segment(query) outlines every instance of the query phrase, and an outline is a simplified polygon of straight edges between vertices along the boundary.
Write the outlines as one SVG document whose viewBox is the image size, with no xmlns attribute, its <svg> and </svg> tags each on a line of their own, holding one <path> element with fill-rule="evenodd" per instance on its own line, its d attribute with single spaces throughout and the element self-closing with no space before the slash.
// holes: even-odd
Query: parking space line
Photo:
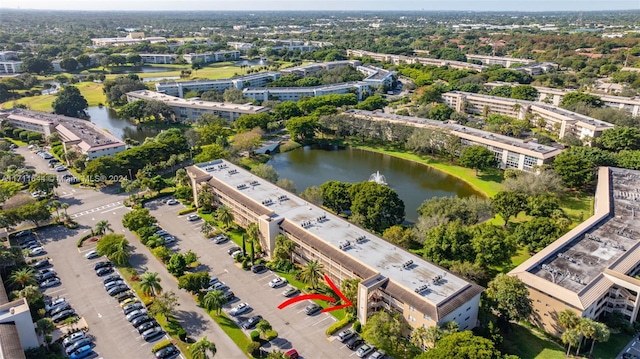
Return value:
<svg viewBox="0 0 640 359">
<path fill-rule="evenodd" d="M 314 324 L 310 325 L 312 326 L 315 326 L 319 324 L 327 319 L 331 318 L 330 317 L 329 315 L 326 316 L 324 316 L 326 317 L 320 320 Z"/>
</svg>

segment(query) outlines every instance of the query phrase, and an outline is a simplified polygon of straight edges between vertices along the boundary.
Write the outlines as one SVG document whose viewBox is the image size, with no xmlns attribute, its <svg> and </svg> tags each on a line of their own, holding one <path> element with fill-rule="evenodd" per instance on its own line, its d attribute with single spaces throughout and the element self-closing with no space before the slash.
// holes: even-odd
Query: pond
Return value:
<svg viewBox="0 0 640 359">
<path fill-rule="evenodd" d="M 268 62 L 266 60 L 262 59 L 259 59 L 255 60 L 243 60 L 235 63 L 232 65 L 240 67 L 241 66 L 263 66 L 268 65 Z"/>
<path fill-rule="evenodd" d="M 422 202 L 433 197 L 452 196 L 465 197 L 482 195 L 467 183 L 455 177 L 439 171 L 431 167 L 414 162 L 378 153 L 352 148 L 306 146 L 292 151 L 273 155 L 268 164 L 274 167 L 280 177 L 292 180 L 296 185 L 299 193 L 309 186 L 319 186 L 323 183 L 332 180 L 355 183 L 368 180 L 371 175 L 379 171 L 381 175 L 385 176 L 387 184 L 396 191 L 405 204 L 406 214 L 406 221 L 415 222 L 418 216 L 417 211 Z"/>
<path fill-rule="evenodd" d="M 126 66 L 122 67 L 113 67 L 109 68 L 110 73 L 114 74 L 135 73 L 152 73 L 159 72 L 178 71 L 186 69 L 190 69 L 190 67 L 186 66 L 184 68 L 153 66 L 140 66 L 136 67 L 130 66 Z"/>
<path fill-rule="evenodd" d="M 129 138 L 139 141 L 141 144 L 148 137 L 154 137 L 160 132 L 157 130 L 144 127 L 139 129 L 135 124 L 126 120 L 119 118 L 115 110 L 105 107 L 89 107 L 87 111 L 91 121 L 100 127 L 106 130 L 118 138 L 122 140 Z"/>
</svg>

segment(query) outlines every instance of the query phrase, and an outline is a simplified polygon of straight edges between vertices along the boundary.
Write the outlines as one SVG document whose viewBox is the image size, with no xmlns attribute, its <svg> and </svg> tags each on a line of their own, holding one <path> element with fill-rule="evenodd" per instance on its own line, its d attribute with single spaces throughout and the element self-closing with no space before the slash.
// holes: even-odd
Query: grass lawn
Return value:
<svg viewBox="0 0 640 359">
<path fill-rule="evenodd" d="M 604 343 L 596 343 L 592 355 L 592 359 L 602 359 L 615 358 L 620 352 L 632 339 L 632 337 L 626 334 L 620 333 L 611 333 L 610 337 L 608 342 Z"/>
<path fill-rule="evenodd" d="M 245 334 L 240 327 L 237 326 L 225 313 L 221 313 L 220 316 L 216 316 L 214 312 L 208 312 L 211 317 L 243 352 L 246 352 L 247 347 L 251 341 Z"/>
<path fill-rule="evenodd" d="M 55 99 L 55 95 L 40 95 L 42 96 L 26 97 L 13 101 L 13 100 L 5 102 L 2 107 L 6 109 L 13 108 L 13 103 L 24 104 L 30 109 L 36 111 L 50 112 L 52 109 L 51 105 Z M 106 98 L 102 90 L 103 85 L 99 83 L 87 82 L 83 82 L 72 85 L 77 87 L 86 99 L 90 107 L 106 103 Z"/>
<path fill-rule="evenodd" d="M 512 325 L 512 332 L 508 334 L 504 335 L 504 341 L 503 345 L 505 353 L 516 355 L 522 359 L 561 359 L 565 358 L 564 349 L 552 342 L 530 330 L 520 325 Z"/>
</svg>

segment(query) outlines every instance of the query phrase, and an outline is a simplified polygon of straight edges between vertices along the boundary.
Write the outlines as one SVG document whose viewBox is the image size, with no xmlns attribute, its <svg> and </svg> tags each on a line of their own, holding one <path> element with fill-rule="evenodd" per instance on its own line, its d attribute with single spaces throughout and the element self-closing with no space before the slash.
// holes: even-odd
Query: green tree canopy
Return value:
<svg viewBox="0 0 640 359">
<path fill-rule="evenodd" d="M 485 147 L 484 146 L 474 145 L 475 146 L 470 146 L 464 149 L 460 158 L 460 164 L 465 167 L 471 168 L 475 170 L 477 176 L 479 171 L 483 171 L 496 166 L 497 162 L 493 152 Z"/>
<path fill-rule="evenodd" d="M 349 209 L 351 205 L 351 197 L 350 192 L 351 184 L 349 183 L 337 181 L 329 181 L 322 184 L 320 187 L 322 194 L 322 202 L 326 207 L 339 214 L 343 211 Z"/>
<path fill-rule="evenodd" d="M 52 104 L 54 112 L 61 115 L 78 118 L 83 116 L 88 107 L 88 103 L 77 87 L 71 86 L 64 86 L 56 95 L 56 97 Z"/>
<path fill-rule="evenodd" d="M 491 303 L 491 307 L 496 310 L 499 316 L 504 320 L 510 321 L 513 320 L 527 320 L 532 312 L 532 306 L 528 290 L 523 282 L 519 278 L 500 273 L 489 284 L 485 293 L 487 298 Z"/>
<path fill-rule="evenodd" d="M 601 136 L 596 139 L 596 142 L 604 148 L 611 151 L 632 150 L 640 150 L 640 129 L 635 127 L 618 126 L 602 132 Z"/>
<path fill-rule="evenodd" d="M 434 348 L 416 357 L 418 359 L 496 359 L 500 359 L 504 357 L 499 350 L 495 348 L 495 344 L 490 340 L 482 337 L 476 336 L 470 331 L 464 331 L 448 335 L 439 340 Z"/>
<path fill-rule="evenodd" d="M 372 182 L 359 182 L 351 186 L 349 191 L 352 199 L 351 207 L 350 208 L 353 215 L 361 215 L 365 218 L 363 225 L 368 229 L 377 232 L 381 232 L 393 225 L 404 222 L 405 212 L 405 205 L 394 190 L 387 186 Z"/>
<path fill-rule="evenodd" d="M 407 324 L 400 314 L 391 314 L 386 311 L 378 311 L 368 319 L 362 330 L 362 336 L 367 342 L 384 351 L 392 357 L 399 357 L 401 345 L 405 340 L 403 334 L 408 328 Z"/>
</svg>

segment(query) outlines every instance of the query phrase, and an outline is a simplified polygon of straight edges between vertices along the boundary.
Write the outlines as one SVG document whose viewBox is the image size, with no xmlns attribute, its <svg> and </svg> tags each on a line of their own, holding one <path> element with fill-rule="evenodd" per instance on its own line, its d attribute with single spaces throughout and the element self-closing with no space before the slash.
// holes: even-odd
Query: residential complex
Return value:
<svg viewBox="0 0 640 359">
<path fill-rule="evenodd" d="M 349 66 L 356 67 L 362 64 L 361 62 L 356 60 L 344 60 L 342 61 L 333 61 L 329 62 L 315 63 L 299 66 L 286 68 L 280 70 L 280 73 L 285 74 L 294 74 L 303 77 L 312 74 L 316 73 L 322 70 L 331 70 L 331 69 Z"/>
<path fill-rule="evenodd" d="M 540 120 L 544 122 L 546 129 L 557 134 L 560 139 L 568 134 L 572 134 L 579 138 L 589 142 L 593 139 L 598 137 L 607 129 L 614 128 L 612 124 L 541 102 L 536 102 L 465 92 L 453 91 L 442 94 L 443 101 L 457 111 L 475 114 L 499 114 L 521 119 L 529 118 L 537 126 Z"/>
<path fill-rule="evenodd" d="M 512 168 L 535 173 L 541 165 L 551 163 L 554 157 L 560 153 L 561 149 L 540 144 L 534 141 L 522 140 L 485 131 L 457 124 L 420 118 L 360 110 L 349 110 L 344 113 L 352 116 L 373 121 L 382 121 L 420 128 L 435 129 L 440 129 L 451 135 L 458 137 L 463 146 L 478 145 L 486 147 L 493 152 L 501 169 Z"/>
<path fill-rule="evenodd" d="M 148 64 L 172 64 L 176 62 L 179 56 L 175 54 L 148 54 L 142 53 L 138 55 L 141 57 L 143 63 Z"/>
<path fill-rule="evenodd" d="M 534 64 L 536 61 L 531 59 L 517 58 L 503 57 L 495 56 L 481 55 L 467 54 L 466 57 L 469 60 L 474 60 L 482 62 L 482 64 L 487 65 L 500 65 L 508 68 L 515 64 L 526 65 Z"/>
<path fill-rule="evenodd" d="M 295 261 L 302 264 L 312 261 L 317 261 L 324 265 L 324 272 L 339 286 L 344 279 L 360 279 L 356 305 L 358 319 L 364 324 L 373 312 L 383 309 L 402 314 L 412 328 L 439 325 L 454 320 L 463 331 L 476 326 L 479 301 L 483 288 L 465 280 L 345 220 L 339 216 L 331 214 L 299 197 L 225 160 L 218 160 L 188 167 L 187 172 L 191 180 L 196 202 L 201 187 L 206 183 L 218 204 L 227 206 L 233 213 L 235 221 L 244 226 L 250 223 L 258 223 L 261 246 L 268 256 L 273 255 L 276 235 L 284 234 L 297 245 L 293 256 Z"/>
<path fill-rule="evenodd" d="M 412 64 L 419 63 L 426 66 L 430 65 L 435 66 L 448 66 L 455 69 L 467 69 L 479 71 L 484 71 L 487 67 L 486 65 L 479 65 L 461 61 L 418 57 L 370 52 L 370 51 L 347 49 L 347 56 L 364 58 L 362 57 L 369 57 L 377 61 L 383 62 L 387 62 L 395 64 Z"/>
<path fill-rule="evenodd" d="M 117 153 L 124 151 L 126 144 L 117 138 L 89 121 L 76 118 L 19 109 L 15 109 L 9 112 L 0 113 L 0 117 L 3 121 L 7 121 L 13 127 L 41 133 L 46 137 L 54 133 L 58 134 L 64 146 L 65 152 L 73 149 L 77 149 L 79 153 L 88 155 L 88 159 L 93 159 L 104 156 L 112 156 Z"/>
<path fill-rule="evenodd" d="M 0 358 L 7 359 L 22 359 L 26 358 L 24 350 L 31 348 L 35 348 L 39 346 L 38 340 L 28 304 L 26 298 L 21 298 L 14 301 L 9 301 L 4 285 L 0 278 Z"/>
<path fill-rule="evenodd" d="M 364 94 L 372 91 L 371 84 L 362 81 L 352 82 L 308 87 L 254 87 L 243 89 L 243 96 L 259 101 L 273 100 L 288 101 L 297 101 L 306 97 L 312 97 L 333 94 L 340 94 L 355 93 L 360 101 L 364 98 Z"/>
<path fill-rule="evenodd" d="M 531 320 L 546 331 L 559 336 L 563 330 L 558 324 L 558 313 L 567 309 L 574 311 L 578 316 L 599 319 L 604 315 L 615 311 L 620 313 L 631 323 L 637 322 L 640 305 L 640 281 L 636 277 L 640 272 L 640 242 L 638 238 L 640 226 L 636 217 L 636 212 L 640 213 L 640 191 L 640 171 L 615 168 L 601 167 L 598 172 L 594 215 L 514 269 L 508 274 L 517 277 L 527 286 L 534 311 Z"/>
<path fill-rule="evenodd" d="M 626 111 L 635 117 L 640 116 L 640 98 L 638 97 L 633 98 L 595 93 L 589 93 L 600 98 L 604 104 L 609 107 Z M 538 96 L 537 101 L 552 104 L 556 106 L 560 104 L 563 96 L 576 90 L 568 89 L 561 89 L 537 86 L 533 86 L 538 92 Z M 515 86 L 519 85 L 518 83 L 502 82 L 496 82 L 498 81 L 485 83 L 485 87 L 494 88 L 500 86 Z"/>
<path fill-rule="evenodd" d="M 190 64 L 197 63 L 203 64 L 217 62 L 236 60 L 240 60 L 240 51 L 235 50 L 231 51 L 223 51 L 213 52 L 197 53 L 183 54 L 182 56 L 185 61 Z"/>
<path fill-rule="evenodd" d="M 19 61 L 18 55 L 16 51 L 0 51 L 0 75 L 5 74 L 11 74 L 20 73 L 21 69 L 22 61 Z"/>
<path fill-rule="evenodd" d="M 210 80 L 181 81 L 167 82 L 161 82 L 156 84 L 156 91 L 164 93 L 171 96 L 184 97 L 184 93 L 188 91 L 206 92 L 212 90 L 220 92 L 230 88 L 242 89 L 249 86 L 262 87 L 268 83 L 277 80 L 281 75 L 277 72 L 263 72 L 254 74 L 236 77 L 228 79 Z"/>
<path fill-rule="evenodd" d="M 164 102 L 175 112 L 177 117 L 183 120 L 187 120 L 196 121 L 202 114 L 209 113 L 233 121 L 242 115 L 255 114 L 269 111 L 269 108 L 250 104 L 238 104 L 204 101 L 197 98 L 191 99 L 185 99 L 168 95 L 167 94 L 146 90 L 141 90 L 126 93 L 128 102 L 133 102 L 137 100 L 151 100 Z"/>
<path fill-rule="evenodd" d="M 146 37 L 144 32 L 130 32 L 126 37 L 106 38 L 92 38 L 91 40 L 94 47 L 103 47 L 122 46 L 135 45 L 140 44 L 145 42 L 154 43 L 166 43 L 166 37 Z"/>
</svg>

